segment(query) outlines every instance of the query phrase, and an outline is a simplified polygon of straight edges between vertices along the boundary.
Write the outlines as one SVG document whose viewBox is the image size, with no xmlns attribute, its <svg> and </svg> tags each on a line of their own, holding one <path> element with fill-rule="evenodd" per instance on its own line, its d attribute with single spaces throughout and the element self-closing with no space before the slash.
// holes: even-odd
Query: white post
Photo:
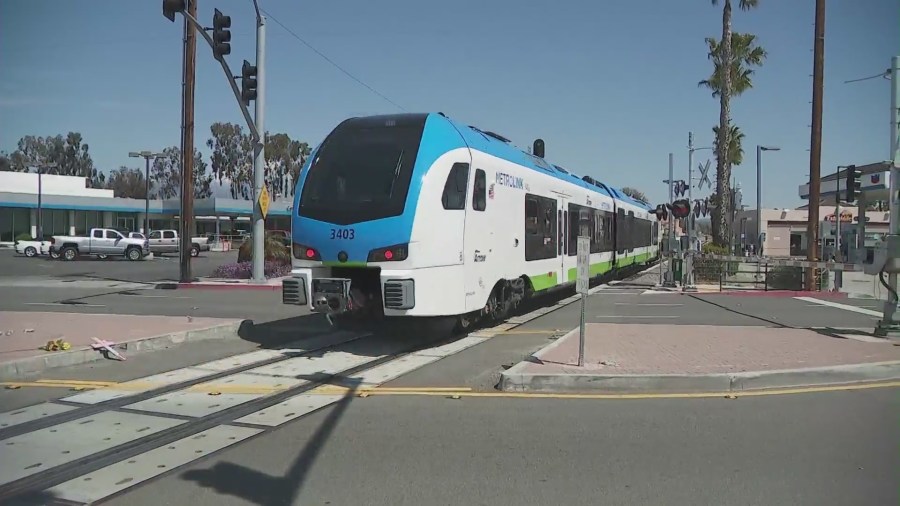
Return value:
<svg viewBox="0 0 900 506">
<path fill-rule="evenodd" d="M 265 225 L 259 200 L 264 185 L 265 153 L 264 147 L 265 141 L 264 113 L 265 101 L 265 17 L 258 13 L 257 18 L 257 45 L 256 49 L 257 85 L 257 94 L 255 102 L 255 114 L 254 123 L 260 136 L 259 142 L 254 148 L 254 190 L 253 221 L 252 232 L 253 236 L 252 251 L 252 281 L 256 283 L 265 283 L 264 263 L 265 257 L 264 253 Z"/>
</svg>

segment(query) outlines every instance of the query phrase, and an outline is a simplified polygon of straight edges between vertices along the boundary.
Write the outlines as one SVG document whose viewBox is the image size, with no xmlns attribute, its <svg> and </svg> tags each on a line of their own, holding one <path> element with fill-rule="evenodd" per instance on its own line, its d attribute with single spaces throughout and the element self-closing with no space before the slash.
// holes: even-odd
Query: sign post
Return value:
<svg viewBox="0 0 900 506">
<path fill-rule="evenodd" d="M 584 364 L 585 330 L 585 312 L 586 300 L 589 291 L 590 269 L 590 237 L 580 235 L 577 239 L 577 269 L 576 292 L 581 294 L 581 309 L 579 339 L 578 366 L 583 368 Z"/>
</svg>

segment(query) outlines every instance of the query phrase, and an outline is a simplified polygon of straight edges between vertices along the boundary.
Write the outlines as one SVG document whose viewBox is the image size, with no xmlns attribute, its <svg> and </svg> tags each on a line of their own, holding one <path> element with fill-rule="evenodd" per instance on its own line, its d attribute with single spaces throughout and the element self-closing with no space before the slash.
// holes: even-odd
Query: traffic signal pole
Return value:
<svg viewBox="0 0 900 506">
<path fill-rule="evenodd" d="M 189 33 L 199 33 L 212 48 L 215 59 L 220 63 L 253 139 L 254 161 L 253 188 L 254 192 L 252 252 L 252 282 L 265 283 L 264 262 L 264 217 L 260 202 L 264 186 L 265 153 L 264 148 L 264 116 L 265 102 L 264 98 L 265 34 L 265 17 L 261 14 L 256 0 L 253 2 L 256 14 L 257 26 L 256 66 L 250 66 L 245 62 L 242 78 L 242 87 L 246 83 L 248 88 L 240 90 L 224 57 L 230 53 L 230 34 L 231 19 L 215 9 L 213 35 L 209 35 L 206 30 L 196 19 L 196 0 L 163 0 L 163 15 L 173 23 L 177 13 L 181 13 L 194 30 Z M 251 118 L 248 106 L 250 100 L 255 100 L 254 118 Z M 193 216 L 192 205 L 183 210 L 182 222 L 189 210 L 191 219 Z M 182 279 L 190 276 L 190 263 L 185 270 L 183 264 Z M 186 158 L 186 167 L 193 159 L 193 151 L 191 146 L 190 158 Z M 193 128 L 192 117 L 189 128 Z M 191 91 L 191 104 L 193 99 L 193 91 Z"/>
<path fill-rule="evenodd" d="M 264 116 L 265 100 L 265 18 L 257 9 L 256 84 L 255 117 L 254 123 L 260 138 L 254 145 L 254 195 L 252 241 L 252 283 L 265 283 L 264 263 L 265 259 L 264 245 L 265 223 L 261 207 L 260 200 L 265 182 L 264 178 L 265 162 Z"/>
</svg>

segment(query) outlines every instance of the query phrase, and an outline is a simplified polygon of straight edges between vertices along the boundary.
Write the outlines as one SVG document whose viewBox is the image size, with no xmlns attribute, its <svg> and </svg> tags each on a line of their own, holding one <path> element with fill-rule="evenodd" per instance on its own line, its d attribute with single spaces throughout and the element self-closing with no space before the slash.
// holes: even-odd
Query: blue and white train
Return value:
<svg viewBox="0 0 900 506">
<path fill-rule="evenodd" d="M 312 153 L 299 175 L 292 208 L 293 274 L 283 283 L 283 303 L 309 306 L 314 311 L 330 314 L 370 310 L 387 317 L 456 317 L 463 328 L 484 317 L 501 319 L 529 296 L 574 285 L 576 277 L 576 247 L 579 231 L 591 237 L 591 274 L 598 277 L 619 270 L 629 270 L 650 263 L 658 256 L 659 226 L 651 207 L 587 176 L 582 178 L 544 160 L 544 141 L 535 140 L 533 154 L 522 151 L 500 135 L 456 122 L 441 113 L 388 115 L 352 118 L 341 122 Z"/>
</svg>

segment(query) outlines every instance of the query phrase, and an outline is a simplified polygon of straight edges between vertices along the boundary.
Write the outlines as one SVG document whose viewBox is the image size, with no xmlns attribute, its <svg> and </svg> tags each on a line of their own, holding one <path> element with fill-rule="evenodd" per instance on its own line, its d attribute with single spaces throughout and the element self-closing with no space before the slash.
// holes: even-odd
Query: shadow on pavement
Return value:
<svg viewBox="0 0 900 506">
<path fill-rule="evenodd" d="M 349 405 L 358 387 L 357 380 L 342 398 L 333 407 L 283 476 L 273 476 L 236 463 L 221 462 L 208 469 L 197 469 L 188 471 L 182 474 L 182 479 L 195 482 L 202 487 L 211 489 L 218 493 L 238 497 L 261 506 L 285 506 L 294 504 L 305 483 L 309 472 Z"/>
</svg>

